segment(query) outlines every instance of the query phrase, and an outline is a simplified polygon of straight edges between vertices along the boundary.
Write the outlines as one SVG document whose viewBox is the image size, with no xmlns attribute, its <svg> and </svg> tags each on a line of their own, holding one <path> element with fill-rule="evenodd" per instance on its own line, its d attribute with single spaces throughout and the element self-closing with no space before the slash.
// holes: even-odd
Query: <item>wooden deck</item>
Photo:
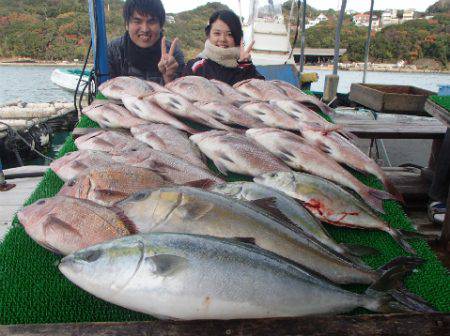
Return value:
<svg viewBox="0 0 450 336">
<path fill-rule="evenodd" d="M 4 170 L 8 183 L 17 185 L 8 191 L 0 192 L 0 240 L 2 240 L 4 236 L 11 226 L 14 216 L 35 189 L 37 185 L 41 180 L 43 174 L 48 167 L 44 166 L 27 166 L 23 167 Z M 32 177 L 22 177 L 22 176 L 32 175 Z"/>
</svg>

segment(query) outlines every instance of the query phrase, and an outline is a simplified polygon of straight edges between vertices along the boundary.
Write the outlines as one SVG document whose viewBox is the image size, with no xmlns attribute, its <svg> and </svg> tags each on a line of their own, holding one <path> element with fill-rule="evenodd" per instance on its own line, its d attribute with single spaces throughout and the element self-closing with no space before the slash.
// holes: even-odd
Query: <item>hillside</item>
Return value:
<svg viewBox="0 0 450 336">
<path fill-rule="evenodd" d="M 90 39 L 90 32 L 87 0 L 20 0 L 16 1 L 0 0 L 0 58 L 12 58 L 25 57 L 47 61 L 56 61 L 77 59 L 82 60 L 87 51 Z M 448 64 L 449 54 L 449 37 L 448 28 L 450 24 L 449 0 L 441 0 L 427 9 L 428 14 L 438 12 L 433 19 L 413 20 L 400 25 L 390 26 L 374 34 L 370 52 L 370 60 L 376 62 L 396 62 L 401 59 L 412 62 L 422 59 L 430 59 L 438 62 L 444 67 Z M 187 11 L 172 15 L 176 22 L 166 24 L 165 31 L 169 38 L 179 37 L 186 59 L 194 58 L 203 48 L 205 38 L 204 29 L 211 14 L 216 10 L 226 8 L 223 4 L 215 2 Z M 346 16 L 341 37 L 342 47 L 348 49 L 341 61 L 362 61 L 366 36 L 366 28 L 356 27 L 353 23 L 350 16 Z M 306 42 L 308 47 L 333 48 L 337 13 L 331 10 L 323 12 L 328 16 L 329 20 L 307 30 Z M 119 36 L 124 32 L 124 26 L 121 15 L 123 2 L 119 0 L 105 0 L 105 9 L 107 33 L 109 39 Z M 315 17 L 321 12 L 307 5 L 307 17 Z M 284 2 L 283 11 L 285 16 L 289 16 L 290 2 Z"/>
</svg>

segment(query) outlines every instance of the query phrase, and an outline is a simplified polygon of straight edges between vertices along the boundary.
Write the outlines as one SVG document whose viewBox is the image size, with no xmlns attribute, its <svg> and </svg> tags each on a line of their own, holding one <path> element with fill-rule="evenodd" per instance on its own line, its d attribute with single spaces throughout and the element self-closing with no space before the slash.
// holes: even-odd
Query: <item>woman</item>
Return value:
<svg viewBox="0 0 450 336">
<path fill-rule="evenodd" d="M 238 17 L 234 12 L 227 10 L 223 10 L 213 13 L 209 20 L 209 24 L 205 29 L 207 39 L 205 43 L 205 48 L 195 59 L 188 61 L 183 71 L 183 76 L 192 75 L 201 76 L 210 79 L 214 79 L 222 81 L 231 85 L 243 80 L 253 78 L 265 79 L 258 73 L 250 58 L 250 51 L 254 43 L 253 41 L 247 48 L 244 48 L 243 41 L 243 33 L 241 23 Z"/>
</svg>

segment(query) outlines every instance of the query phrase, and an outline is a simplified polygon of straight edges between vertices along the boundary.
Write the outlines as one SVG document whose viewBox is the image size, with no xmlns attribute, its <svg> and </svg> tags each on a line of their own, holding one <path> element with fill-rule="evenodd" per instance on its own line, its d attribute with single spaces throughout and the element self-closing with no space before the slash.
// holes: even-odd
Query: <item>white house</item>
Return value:
<svg viewBox="0 0 450 336">
<path fill-rule="evenodd" d="M 413 9 L 405 9 L 403 13 L 402 23 L 408 21 L 413 20 L 414 18 L 415 10 Z"/>
<path fill-rule="evenodd" d="M 353 16 L 353 22 L 354 22 L 356 26 L 362 27 L 363 26 L 368 27 L 369 25 L 369 21 L 370 15 L 365 13 L 360 13 Z M 377 30 L 379 27 L 379 20 L 377 16 L 373 14 L 372 19 L 372 30 Z"/>
<path fill-rule="evenodd" d="M 397 17 L 397 10 L 395 9 L 388 9 L 383 12 L 381 18 L 381 26 L 384 27 L 395 24 L 397 24 L 399 23 L 399 19 Z"/>
<path fill-rule="evenodd" d="M 313 20 L 309 19 L 309 20 L 305 26 L 307 30 L 308 29 L 322 22 L 328 21 L 328 18 L 322 13 Z"/>
</svg>

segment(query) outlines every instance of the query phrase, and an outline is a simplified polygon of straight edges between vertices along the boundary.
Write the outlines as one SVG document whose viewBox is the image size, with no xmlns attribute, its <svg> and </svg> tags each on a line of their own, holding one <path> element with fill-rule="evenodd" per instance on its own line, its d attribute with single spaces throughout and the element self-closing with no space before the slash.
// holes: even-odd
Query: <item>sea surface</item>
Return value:
<svg viewBox="0 0 450 336">
<path fill-rule="evenodd" d="M 72 101 L 73 97 L 71 93 L 61 89 L 51 82 L 50 75 L 55 68 L 61 68 L 61 66 L 0 66 L 0 105 L 13 101 L 34 102 L 67 101 Z M 427 166 L 431 145 L 431 140 L 383 140 L 389 159 L 382 157 L 384 166 L 390 162 L 394 166 L 410 162 L 424 166 Z M 400 73 L 378 72 L 369 72 L 367 76 L 367 83 L 410 85 L 437 92 L 439 85 L 450 84 L 450 75 L 435 73 Z M 349 90 L 352 82 L 362 82 L 362 72 L 339 71 L 340 81 L 338 91 L 346 94 Z M 307 72 L 317 72 L 319 76 L 319 81 L 313 84 L 311 90 L 316 91 L 323 91 L 324 76 L 332 71 L 320 70 L 307 70 Z M 361 148 L 367 148 L 369 142 L 365 140 L 359 144 Z"/>
</svg>

